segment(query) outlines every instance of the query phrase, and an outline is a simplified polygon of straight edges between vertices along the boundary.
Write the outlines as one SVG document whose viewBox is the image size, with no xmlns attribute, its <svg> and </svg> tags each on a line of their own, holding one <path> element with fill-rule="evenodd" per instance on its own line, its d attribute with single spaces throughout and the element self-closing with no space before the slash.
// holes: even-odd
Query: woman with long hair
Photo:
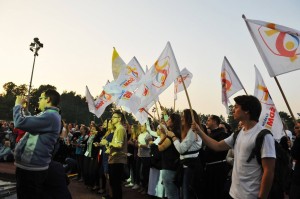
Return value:
<svg viewBox="0 0 300 199">
<path fill-rule="evenodd" d="M 158 149 L 161 153 L 162 179 L 163 183 L 166 193 L 167 198 L 170 199 L 179 199 L 179 191 L 178 187 L 174 183 L 176 171 L 178 169 L 179 163 L 179 154 L 174 145 L 172 141 L 172 138 L 166 135 L 166 129 L 160 125 L 160 132 L 165 135 L 164 136 L 161 141 L 158 145 Z M 172 131 L 176 137 L 180 137 L 181 129 L 181 119 L 179 114 L 173 113 L 169 116 L 169 117 L 166 123 L 168 130 Z"/>
<path fill-rule="evenodd" d="M 182 177 L 182 179 L 176 179 L 178 185 L 182 185 L 182 191 L 183 199 L 193 199 L 198 197 L 202 194 L 200 190 L 201 186 L 203 171 L 201 163 L 199 156 L 199 152 L 202 146 L 202 140 L 199 135 L 193 132 L 191 128 L 192 121 L 192 117 L 190 109 L 185 109 L 181 115 L 181 125 L 182 125 L 180 138 L 173 132 L 169 131 L 167 135 L 172 138 L 173 143 L 176 149 L 180 155 L 180 165 Z M 197 113 L 193 110 L 193 114 L 195 122 L 200 126 L 200 121 Z"/>
</svg>

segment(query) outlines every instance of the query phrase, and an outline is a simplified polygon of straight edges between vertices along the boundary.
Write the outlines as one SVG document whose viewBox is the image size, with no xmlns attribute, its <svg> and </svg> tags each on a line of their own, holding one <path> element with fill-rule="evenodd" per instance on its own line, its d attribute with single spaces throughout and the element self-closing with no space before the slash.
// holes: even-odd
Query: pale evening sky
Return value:
<svg viewBox="0 0 300 199">
<path fill-rule="evenodd" d="M 184 1 L 174 0 L 117 0 L 113 1 L 95 0 L 53 0 L 49 1 L 33 0 L 20 1 L 12 0 L 0 0 L 0 65 L 1 69 L 0 92 L 3 92 L 2 85 L 10 81 L 18 85 L 23 84 L 29 84 L 33 60 L 33 54 L 28 48 L 34 37 L 38 37 L 44 45 L 37 58 L 32 84 L 36 88 L 43 84 L 48 84 L 56 86 L 59 92 L 72 91 L 84 96 L 86 84 L 94 97 L 99 94 L 107 80 L 112 80 L 111 63 L 112 50 L 114 46 L 127 64 L 135 55 L 143 67 L 152 65 L 158 57 L 168 41 L 170 41 L 180 69 L 185 67 L 193 73 L 194 77 L 188 90 L 191 100 L 192 106 L 198 113 L 222 115 L 226 116 L 225 109 L 221 102 L 221 94 L 220 73 L 223 57 L 227 57 L 249 94 L 253 94 L 255 82 L 254 64 L 258 67 L 270 92 L 278 110 L 288 112 L 286 106 L 274 79 L 270 78 L 242 17 L 243 13 L 248 18 L 272 22 L 300 30 L 300 2 L 296 0 L 280 1 L 281 0 L 265 1 L 258 0 L 246 1 L 230 0 L 226 1 L 218 0 L 205 1 L 201 0 L 188 0 Z M 278 76 L 279 80 L 294 113 L 300 112 L 300 102 L 299 82 L 300 70 Z M 159 97 L 163 106 L 173 107 L 173 85 Z M 176 107 L 180 109 L 189 108 L 184 92 L 178 94 Z M 234 96 L 245 93 L 241 91 Z M 232 103 L 234 98 L 229 98 Z"/>
</svg>

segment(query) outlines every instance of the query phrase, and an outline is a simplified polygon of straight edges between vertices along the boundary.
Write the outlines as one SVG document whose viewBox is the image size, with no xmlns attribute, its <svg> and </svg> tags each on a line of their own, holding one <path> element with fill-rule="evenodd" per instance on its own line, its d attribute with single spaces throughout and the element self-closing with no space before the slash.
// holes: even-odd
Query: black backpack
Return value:
<svg viewBox="0 0 300 199">
<path fill-rule="evenodd" d="M 276 159 L 274 175 L 273 183 L 269 194 L 269 198 L 275 199 L 279 198 L 283 198 L 283 193 L 286 191 L 292 169 L 291 157 L 290 156 L 287 151 L 284 150 L 278 142 L 274 140 L 275 146 L 276 155 Z M 255 156 L 257 161 L 261 166 L 261 150 L 265 135 L 269 134 L 273 135 L 272 134 L 269 130 L 265 129 L 263 129 L 257 136 L 257 137 L 255 141 L 255 146 L 252 150 L 252 151 L 247 160 L 248 164 Z M 239 132 L 235 132 L 234 136 L 233 134 L 234 144 L 235 144 L 236 139 Z"/>
</svg>

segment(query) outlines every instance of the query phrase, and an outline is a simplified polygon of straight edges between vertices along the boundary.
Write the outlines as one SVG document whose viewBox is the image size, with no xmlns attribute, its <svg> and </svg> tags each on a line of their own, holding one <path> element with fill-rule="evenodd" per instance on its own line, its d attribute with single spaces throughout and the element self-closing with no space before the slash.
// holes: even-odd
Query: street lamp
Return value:
<svg viewBox="0 0 300 199">
<path fill-rule="evenodd" d="M 43 44 L 41 43 L 40 42 L 38 38 L 34 38 L 34 42 L 30 44 L 30 49 L 33 53 L 34 51 L 34 58 L 32 70 L 30 81 L 30 83 L 28 93 L 27 106 L 29 106 L 29 102 L 31 89 L 32 85 L 32 81 L 34 69 L 36 56 L 38 56 L 38 50 L 39 52 L 40 48 L 43 48 Z"/>
</svg>

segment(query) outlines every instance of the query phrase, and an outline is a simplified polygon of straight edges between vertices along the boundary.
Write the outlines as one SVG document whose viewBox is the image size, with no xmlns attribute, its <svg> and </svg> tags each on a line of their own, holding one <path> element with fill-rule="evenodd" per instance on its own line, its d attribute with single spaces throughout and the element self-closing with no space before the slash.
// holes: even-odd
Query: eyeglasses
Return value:
<svg viewBox="0 0 300 199">
<path fill-rule="evenodd" d="M 39 97 L 38 99 L 40 100 L 45 99 L 47 98 L 43 97 Z"/>
<path fill-rule="evenodd" d="M 121 117 L 114 116 L 111 118 L 119 118 Z"/>
</svg>

